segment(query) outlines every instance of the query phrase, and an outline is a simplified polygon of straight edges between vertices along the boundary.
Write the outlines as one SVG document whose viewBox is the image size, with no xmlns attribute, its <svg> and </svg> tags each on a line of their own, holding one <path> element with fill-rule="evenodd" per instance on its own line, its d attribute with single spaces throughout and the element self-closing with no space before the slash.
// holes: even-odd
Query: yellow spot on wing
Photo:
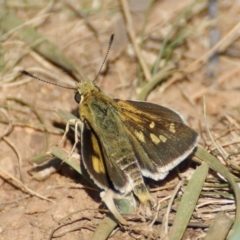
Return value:
<svg viewBox="0 0 240 240">
<path fill-rule="evenodd" d="M 154 128 L 155 127 L 155 123 L 153 122 L 151 122 L 149 126 L 150 128 Z"/>
<path fill-rule="evenodd" d="M 159 138 L 161 141 L 165 143 L 167 139 L 165 136 L 161 135 L 160 134 Z"/>
<path fill-rule="evenodd" d="M 169 129 L 170 132 L 175 133 L 176 133 L 175 127 L 174 123 L 171 123 Z"/>
<path fill-rule="evenodd" d="M 105 169 L 102 161 L 98 158 L 94 156 L 92 156 L 92 160 L 93 168 L 97 173 L 105 173 Z"/>
<path fill-rule="evenodd" d="M 160 139 L 155 135 L 151 133 L 150 136 L 152 141 L 156 144 L 158 144 L 160 141 Z"/>
<path fill-rule="evenodd" d="M 140 132 L 136 131 L 134 131 L 135 134 L 138 139 L 139 140 L 144 143 L 145 143 L 145 139 L 143 134 L 140 130 Z"/>
</svg>

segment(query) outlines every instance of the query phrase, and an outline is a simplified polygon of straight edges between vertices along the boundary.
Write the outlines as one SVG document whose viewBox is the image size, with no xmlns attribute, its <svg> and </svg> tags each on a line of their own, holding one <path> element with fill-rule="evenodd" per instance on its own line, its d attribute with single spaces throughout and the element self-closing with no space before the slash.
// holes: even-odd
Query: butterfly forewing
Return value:
<svg viewBox="0 0 240 240">
<path fill-rule="evenodd" d="M 178 165 L 183 160 L 192 152 L 196 145 L 198 136 L 196 132 L 187 126 L 179 115 L 171 110 L 155 104 L 144 102 L 126 101 L 116 100 L 119 108 L 119 112 L 130 138 L 135 153 L 144 176 L 152 178 L 156 180 L 163 179 L 171 169 Z"/>
<path fill-rule="evenodd" d="M 113 99 L 117 102 L 117 104 L 121 113 L 129 113 L 133 116 L 134 115 L 136 115 L 138 119 L 140 119 L 144 120 L 144 118 L 155 120 L 155 119 L 159 120 L 161 117 L 162 121 L 166 121 L 165 120 L 169 121 L 176 122 L 184 122 L 183 118 L 177 113 L 174 111 L 170 109 L 157 104 L 141 101 L 135 101 L 127 100 L 125 101 L 117 99 Z"/>
<path fill-rule="evenodd" d="M 81 147 L 81 151 L 83 163 L 90 176 L 93 180 L 96 185 L 100 188 L 106 190 L 109 188 L 109 182 L 107 176 L 106 168 L 104 162 L 100 146 L 98 141 L 95 135 L 91 129 L 89 128 L 85 122 L 81 123 L 83 124 L 81 135 L 81 142 L 84 143 Z"/>
</svg>

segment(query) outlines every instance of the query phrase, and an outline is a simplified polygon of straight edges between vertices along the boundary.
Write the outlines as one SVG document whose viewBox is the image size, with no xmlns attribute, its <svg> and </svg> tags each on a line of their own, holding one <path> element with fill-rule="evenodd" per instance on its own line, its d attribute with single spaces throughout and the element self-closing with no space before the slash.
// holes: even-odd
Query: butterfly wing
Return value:
<svg viewBox="0 0 240 240">
<path fill-rule="evenodd" d="M 106 190 L 110 188 L 117 190 L 118 192 L 125 193 L 131 191 L 133 187 L 129 183 L 129 179 L 125 173 L 120 169 L 116 162 L 112 161 L 112 158 L 107 156 L 104 145 L 101 143 L 91 127 L 86 123 L 83 122 L 82 132 L 82 136 L 81 138 L 83 143 L 81 148 L 83 163 L 85 168 L 96 185 L 100 188 Z"/>
<path fill-rule="evenodd" d="M 85 122 L 81 123 L 83 124 L 81 135 L 81 139 L 83 144 L 81 146 L 81 151 L 83 164 L 88 173 L 96 185 L 100 188 L 106 190 L 109 188 L 109 181 L 107 176 L 106 169 L 103 159 L 103 156 L 97 139 L 93 132 L 90 129 Z"/>
<path fill-rule="evenodd" d="M 198 134 L 186 125 L 181 117 L 175 112 L 159 105 L 146 102 L 128 101 L 116 100 L 118 107 L 119 113 L 124 123 L 140 166 L 143 176 L 158 180 L 162 179 L 167 175 L 169 171 L 176 166 L 188 156 L 193 151 L 197 144 Z"/>
</svg>

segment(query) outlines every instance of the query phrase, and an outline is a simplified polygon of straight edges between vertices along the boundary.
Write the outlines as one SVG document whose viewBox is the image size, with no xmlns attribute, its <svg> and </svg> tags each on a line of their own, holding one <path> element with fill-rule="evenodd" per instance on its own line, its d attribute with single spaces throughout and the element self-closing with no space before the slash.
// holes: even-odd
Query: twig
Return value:
<svg viewBox="0 0 240 240">
<path fill-rule="evenodd" d="M 172 194 L 168 204 L 168 207 L 164 216 L 163 226 L 164 230 L 164 235 L 167 236 L 168 234 L 168 219 L 170 212 L 174 199 L 177 194 L 179 190 L 182 185 L 183 181 L 181 180 L 175 188 Z"/>
<path fill-rule="evenodd" d="M 18 164 L 19 174 L 20 180 L 23 181 L 22 174 L 21 175 L 22 170 L 21 172 L 22 162 L 22 158 L 19 152 L 12 142 L 6 137 L 5 136 L 1 138 L 12 148 L 16 155 L 18 160 Z"/>
<path fill-rule="evenodd" d="M 9 179 L 14 180 L 10 182 L 17 188 L 22 190 L 22 191 L 27 193 L 33 196 L 35 196 L 50 202 L 55 203 L 54 201 L 43 196 L 32 190 L 27 186 L 23 184 L 23 183 L 13 176 L 1 168 L 0 169 L 0 176 L 7 181 L 9 181 L 8 178 L 11 178 Z"/>
<path fill-rule="evenodd" d="M 19 103 L 22 105 L 29 107 L 30 109 L 35 115 L 43 127 L 45 134 L 45 141 L 46 139 L 45 146 L 45 150 L 49 149 L 48 148 L 49 142 L 49 137 L 47 128 L 43 119 L 36 109 L 33 106 L 26 102 L 21 99 L 16 98 L 12 97 L 8 97 L 7 100 L 11 100 Z"/>
<path fill-rule="evenodd" d="M 205 96 L 203 96 L 203 103 L 204 119 L 205 123 L 207 132 L 208 132 L 208 135 L 212 142 L 218 150 L 219 154 L 221 155 L 224 160 L 225 158 L 226 157 L 227 157 L 226 153 L 224 151 L 221 146 L 218 145 L 212 136 L 212 135 L 209 129 L 207 122 L 206 111 L 206 107 Z"/>
<path fill-rule="evenodd" d="M 28 122 L 18 121 L 14 121 L 14 120 L 11 122 L 13 126 L 15 126 L 28 127 L 34 129 L 38 131 L 45 131 L 45 130 L 42 125 L 43 124 L 33 124 Z M 57 128 L 55 128 L 51 126 L 46 126 L 47 130 L 46 128 L 47 133 L 55 134 L 59 135 L 64 133 L 64 130 Z M 0 123 L 6 124 L 10 123 L 6 120 L 0 119 Z"/>
<path fill-rule="evenodd" d="M 240 24 L 240 22 L 238 22 L 232 29 L 232 30 L 225 35 L 219 42 L 208 51 L 199 58 L 189 65 L 182 70 L 182 71 L 186 73 L 190 73 L 197 70 L 200 66 L 200 62 L 204 63 L 205 62 L 209 59 L 209 57 L 213 55 L 215 52 L 219 51 L 221 52 L 225 46 L 227 42 L 228 44 L 229 39 L 231 39 L 234 37 L 239 36 Z"/>
<path fill-rule="evenodd" d="M 126 0 L 120 0 L 121 6 L 122 4 L 123 12 L 124 16 L 126 20 L 126 26 L 128 33 L 130 39 L 133 45 L 134 50 L 137 57 L 138 58 L 142 69 L 145 77 L 148 82 L 151 78 L 151 75 L 149 70 L 144 59 L 143 59 L 139 46 L 136 41 L 136 37 L 135 33 L 131 16 L 129 8 L 128 1 Z"/>
</svg>

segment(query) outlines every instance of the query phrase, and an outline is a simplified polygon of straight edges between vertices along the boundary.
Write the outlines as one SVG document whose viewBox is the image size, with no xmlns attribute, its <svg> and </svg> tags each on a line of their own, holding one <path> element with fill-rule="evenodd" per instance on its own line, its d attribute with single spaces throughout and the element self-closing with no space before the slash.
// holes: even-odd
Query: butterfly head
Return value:
<svg viewBox="0 0 240 240">
<path fill-rule="evenodd" d="M 75 101 L 78 103 L 80 103 L 84 100 L 82 99 L 87 99 L 92 96 L 93 96 L 98 92 L 100 92 L 100 90 L 94 83 L 94 82 L 89 81 L 85 81 L 77 84 L 76 89 L 77 90 L 75 94 Z"/>
</svg>

